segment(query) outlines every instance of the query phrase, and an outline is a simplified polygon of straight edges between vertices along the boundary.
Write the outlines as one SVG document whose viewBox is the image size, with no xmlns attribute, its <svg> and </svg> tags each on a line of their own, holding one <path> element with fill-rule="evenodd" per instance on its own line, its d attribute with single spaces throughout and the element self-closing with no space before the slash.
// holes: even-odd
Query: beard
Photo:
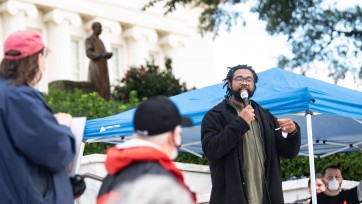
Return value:
<svg viewBox="0 0 362 204">
<path fill-rule="evenodd" d="M 231 95 L 234 96 L 235 99 L 240 102 L 243 102 L 243 100 L 240 95 L 240 94 L 242 90 L 242 88 L 238 88 L 236 89 L 232 89 L 231 91 Z M 254 91 L 249 91 L 251 90 L 247 89 L 246 90 L 248 94 L 248 98 L 250 99 L 253 95 L 255 91 L 255 88 Z"/>
</svg>

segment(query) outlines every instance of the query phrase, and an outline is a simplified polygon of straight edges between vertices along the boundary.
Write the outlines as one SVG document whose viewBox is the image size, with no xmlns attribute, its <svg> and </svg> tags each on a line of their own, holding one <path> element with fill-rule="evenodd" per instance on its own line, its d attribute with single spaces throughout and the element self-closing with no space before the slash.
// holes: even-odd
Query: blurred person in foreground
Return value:
<svg viewBox="0 0 362 204">
<path fill-rule="evenodd" d="M 320 204 L 357 204 L 362 202 L 362 181 L 358 185 L 351 189 L 346 190 L 342 190 L 341 187 L 343 179 L 341 170 L 337 165 L 333 165 L 325 168 L 323 172 L 323 178 L 325 185 L 326 183 L 326 188 L 324 192 L 317 194 L 317 203 Z"/>
<path fill-rule="evenodd" d="M 73 203 L 73 195 L 71 182 L 65 169 L 73 159 L 75 151 L 74 142 L 74 137 L 70 130 L 71 121 L 72 117 L 68 114 L 60 113 L 53 115 L 42 94 L 33 88 L 40 80 L 45 69 L 45 62 L 48 50 L 37 33 L 30 31 L 18 31 L 10 35 L 4 43 L 4 58 L 1 63 L 0 68 L 0 176 L 1 183 L 0 188 L 0 197 L 1 203 L 32 204 L 68 204 Z"/>
<path fill-rule="evenodd" d="M 130 140 L 119 144 L 107 150 L 107 157 L 105 163 L 108 174 L 103 182 L 98 195 L 97 203 L 102 204 L 124 197 L 115 190 L 121 185 L 128 182 L 134 182 L 139 176 L 150 174 L 164 175 L 173 179 L 189 192 L 188 194 L 196 204 L 196 197 L 194 193 L 190 191 L 184 182 L 183 176 L 181 172 L 174 164 L 172 160 L 176 158 L 178 154 L 178 149 L 181 145 L 182 139 L 182 130 L 181 126 L 192 126 L 192 122 L 190 118 L 182 117 L 174 103 L 167 98 L 160 96 L 156 96 L 149 99 L 139 105 L 134 114 L 134 128 L 135 132 L 134 137 Z M 162 192 L 167 194 L 168 192 Z"/>
<path fill-rule="evenodd" d="M 230 68 L 226 77 L 223 81 L 227 87 L 225 99 L 220 103 L 207 112 L 202 121 L 201 130 L 201 134 L 202 148 L 205 156 L 209 161 L 209 165 L 211 173 L 212 187 L 210 204 L 239 204 L 243 203 L 256 204 L 277 204 L 284 203 L 280 165 L 280 157 L 291 159 L 297 157 L 300 149 L 301 139 L 300 130 L 297 124 L 288 118 L 278 119 L 272 115 L 269 111 L 263 108 L 257 103 L 250 99 L 256 90 L 256 84 L 258 81 L 258 77 L 252 67 L 245 65 L 239 65 Z"/>
<path fill-rule="evenodd" d="M 174 179 L 168 176 L 162 175 L 150 174 L 146 174 L 138 177 L 134 182 L 125 183 L 115 190 L 122 196 L 118 199 L 111 201 L 107 202 L 107 204 L 190 204 L 194 203 L 188 191 L 182 186 Z"/>
</svg>

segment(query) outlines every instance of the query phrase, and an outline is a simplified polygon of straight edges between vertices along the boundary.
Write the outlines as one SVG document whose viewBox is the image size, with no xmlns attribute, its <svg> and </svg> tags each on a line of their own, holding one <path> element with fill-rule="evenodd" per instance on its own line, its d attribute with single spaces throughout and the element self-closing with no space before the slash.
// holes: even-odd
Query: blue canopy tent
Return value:
<svg viewBox="0 0 362 204">
<path fill-rule="evenodd" d="M 262 106 L 278 117 L 289 117 L 296 121 L 300 125 L 302 133 L 302 143 L 300 155 L 309 155 L 312 188 L 312 192 L 315 192 L 314 161 L 314 156 L 325 156 L 333 153 L 351 151 L 356 150 L 362 143 L 362 123 L 358 120 L 362 120 L 362 92 L 352 90 L 310 78 L 277 68 L 273 68 L 262 72 L 258 73 L 259 80 L 257 84 L 257 89 L 252 99 L 256 101 Z M 169 98 L 178 106 L 182 115 L 190 117 L 194 123 L 194 127 L 188 128 L 184 128 L 182 150 L 201 156 L 202 152 L 200 138 L 200 124 L 205 113 L 214 106 L 223 100 L 225 94 L 225 90 L 222 83 L 214 85 L 180 94 Z M 132 124 L 134 109 L 110 117 L 88 120 L 86 124 L 84 138 L 88 142 L 103 141 L 112 142 L 126 139 L 133 134 L 133 129 Z M 315 201 L 315 194 L 312 196 Z"/>
<path fill-rule="evenodd" d="M 273 68 L 266 71 L 258 73 L 259 79 L 256 92 L 253 99 L 279 117 L 284 114 L 284 117 L 289 117 L 298 122 L 302 129 L 302 148 L 299 155 L 309 155 L 308 148 L 304 148 L 307 144 L 307 122 L 304 116 L 290 114 L 305 113 L 311 111 L 316 114 L 313 117 L 314 150 L 317 152 L 312 154 L 318 156 L 325 156 L 338 150 L 342 152 L 355 150 L 362 140 L 362 125 L 358 120 L 362 120 L 362 93 L 358 91 L 352 90 L 310 78 L 277 68 Z M 222 83 L 214 85 L 180 94 L 169 98 L 175 102 L 182 114 L 192 118 L 195 127 L 188 128 L 184 128 L 182 150 L 194 153 L 198 155 L 202 155 L 202 150 L 200 144 L 200 125 L 203 117 L 206 112 L 218 103 L 223 100 L 225 93 Z M 133 134 L 133 116 L 135 109 L 134 109 L 115 115 L 103 118 L 88 120 L 85 128 L 84 139 L 88 142 L 112 141 L 119 142 L 120 138 L 125 139 Z M 330 147 L 326 147 L 330 143 Z"/>
</svg>

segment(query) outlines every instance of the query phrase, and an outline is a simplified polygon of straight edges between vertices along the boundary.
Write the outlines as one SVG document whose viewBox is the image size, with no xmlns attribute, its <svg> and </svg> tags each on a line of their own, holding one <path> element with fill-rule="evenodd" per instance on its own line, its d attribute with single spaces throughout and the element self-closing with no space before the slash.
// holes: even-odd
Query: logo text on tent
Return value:
<svg viewBox="0 0 362 204">
<path fill-rule="evenodd" d="M 99 131 L 99 132 L 103 132 L 107 131 L 111 129 L 118 128 L 122 127 L 121 126 L 120 124 L 116 124 L 116 125 L 102 126 Z"/>
</svg>

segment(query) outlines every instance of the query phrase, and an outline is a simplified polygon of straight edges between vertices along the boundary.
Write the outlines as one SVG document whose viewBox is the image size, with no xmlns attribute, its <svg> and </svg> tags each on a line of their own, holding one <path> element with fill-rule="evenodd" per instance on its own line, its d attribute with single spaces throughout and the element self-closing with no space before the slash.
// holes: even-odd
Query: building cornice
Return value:
<svg viewBox="0 0 362 204">
<path fill-rule="evenodd" d="M 125 30 L 123 35 L 125 38 L 134 40 L 139 41 L 145 40 L 152 43 L 156 43 L 158 39 L 158 36 L 156 31 L 151 29 L 142 28 L 140 27 L 134 26 L 130 28 L 126 30 Z"/>
<path fill-rule="evenodd" d="M 159 39 L 159 44 L 162 46 L 173 48 L 177 48 L 184 47 L 186 43 L 186 38 L 183 36 L 172 34 L 168 34 Z"/>
<path fill-rule="evenodd" d="M 100 18 L 118 22 L 123 25 L 133 25 L 146 28 L 157 30 L 157 32 L 172 33 L 187 36 L 190 34 L 190 29 L 198 29 L 187 19 L 191 18 L 189 10 L 187 15 L 172 15 L 164 16 L 162 11 L 142 11 L 140 7 L 141 3 L 136 4 L 136 6 L 132 5 L 134 0 L 130 0 L 123 2 L 114 1 L 84 0 L 23 0 L 21 1 L 35 4 L 45 8 L 56 8 L 81 14 L 80 15 L 85 19 L 89 17 L 98 17 Z M 138 19 L 144 19 L 141 21 Z"/>
<path fill-rule="evenodd" d="M 0 12 L 5 12 L 12 15 L 17 15 L 22 12 L 28 17 L 32 18 L 36 18 L 38 15 L 38 10 L 36 6 L 34 4 L 21 2 L 12 0 L 11 1 L 7 1 L 2 3 L 0 6 Z"/>
<path fill-rule="evenodd" d="M 53 22 L 57 24 L 62 24 L 67 23 L 72 26 L 75 27 L 79 27 L 82 23 L 82 21 L 79 14 L 72 12 L 66 11 L 59 9 L 53 9 L 45 14 L 43 18 L 45 22 Z"/>
</svg>

